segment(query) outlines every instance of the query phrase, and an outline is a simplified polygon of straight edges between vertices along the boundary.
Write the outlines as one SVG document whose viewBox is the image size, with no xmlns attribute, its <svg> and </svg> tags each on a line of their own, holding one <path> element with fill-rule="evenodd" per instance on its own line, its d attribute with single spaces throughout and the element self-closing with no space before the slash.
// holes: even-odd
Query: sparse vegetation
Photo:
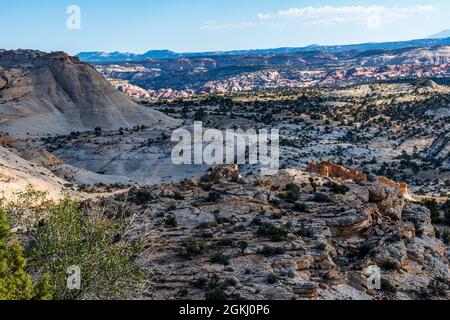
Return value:
<svg viewBox="0 0 450 320">
<path fill-rule="evenodd" d="M 176 217 L 172 216 L 168 216 L 170 217 L 167 217 L 164 221 L 166 228 L 175 228 L 179 225 L 178 224 Z"/>
<path fill-rule="evenodd" d="M 24 250 L 21 244 L 16 240 L 9 244 L 8 239 L 11 235 L 10 227 L 7 215 L 3 209 L 0 209 L 0 300 L 50 300 L 53 296 L 53 289 L 51 285 L 52 280 L 49 273 L 43 275 L 37 284 L 33 282 L 32 276 L 26 272 L 27 261 L 24 255 Z"/>
<path fill-rule="evenodd" d="M 208 301 L 224 301 L 229 299 L 230 297 L 225 291 L 219 288 L 212 288 L 214 289 L 209 289 L 205 291 L 205 299 Z"/>
<path fill-rule="evenodd" d="M 282 228 L 277 227 L 271 224 L 265 224 L 259 228 L 257 232 L 257 236 L 261 237 L 265 237 L 269 238 L 273 241 L 277 241 L 278 242 L 287 240 L 289 232 L 286 230 Z"/>
</svg>

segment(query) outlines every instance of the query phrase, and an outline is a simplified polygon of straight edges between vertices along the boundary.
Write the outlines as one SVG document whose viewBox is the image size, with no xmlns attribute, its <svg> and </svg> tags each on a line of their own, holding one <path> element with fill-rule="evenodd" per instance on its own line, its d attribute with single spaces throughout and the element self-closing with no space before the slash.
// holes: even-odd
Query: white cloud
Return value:
<svg viewBox="0 0 450 320">
<path fill-rule="evenodd" d="M 273 17 L 272 16 L 271 14 L 258 13 L 258 15 L 257 13 L 258 19 L 263 20 L 269 20 Z"/>
<path fill-rule="evenodd" d="M 257 15 L 258 19 L 262 21 L 275 20 L 297 20 L 308 24 L 319 25 L 326 25 L 330 26 L 338 24 L 353 23 L 363 25 L 370 29 L 380 29 L 383 23 L 404 20 L 408 20 L 417 18 L 421 16 L 428 16 L 439 11 L 437 8 L 431 5 L 416 5 L 418 6 L 402 7 L 370 6 L 350 6 L 336 7 L 330 6 L 316 7 L 294 8 L 286 10 L 281 10 L 273 14 L 261 13 Z"/>
<path fill-rule="evenodd" d="M 260 25 L 258 24 L 260 23 L 250 22 L 231 23 L 227 24 L 221 24 L 214 21 L 206 21 L 200 28 L 204 30 L 228 30 L 241 29 L 253 27 Z"/>
</svg>

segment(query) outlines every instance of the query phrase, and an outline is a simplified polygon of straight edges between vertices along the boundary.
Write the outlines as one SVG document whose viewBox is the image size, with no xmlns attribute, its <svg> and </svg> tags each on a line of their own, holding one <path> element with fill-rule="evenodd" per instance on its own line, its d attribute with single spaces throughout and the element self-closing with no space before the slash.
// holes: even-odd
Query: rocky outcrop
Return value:
<svg viewBox="0 0 450 320">
<path fill-rule="evenodd" d="M 379 210 L 376 206 L 368 206 L 368 207 L 359 209 L 358 212 L 351 211 L 343 215 L 338 215 L 337 217 L 330 219 L 325 219 L 326 223 L 330 228 L 334 236 L 341 237 L 349 237 L 353 235 L 360 234 L 364 231 L 368 230 L 373 224 L 380 221 L 381 217 Z"/>
<path fill-rule="evenodd" d="M 307 169 L 308 171 L 317 173 L 321 175 L 335 179 L 350 180 L 360 182 L 367 182 L 367 175 L 361 173 L 355 170 L 348 169 L 344 167 L 335 164 L 328 161 L 324 161 L 320 163 L 313 162 L 308 165 Z"/>
<path fill-rule="evenodd" d="M 237 165 L 225 165 L 223 166 L 219 166 L 215 169 L 211 169 L 208 173 L 201 178 L 201 181 L 206 182 L 218 182 L 227 180 L 231 180 L 236 182 L 241 180 L 242 178 Z"/>
<path fill-rule="evenodd" d="M 123 93 L 129 97 L 136 100 L 161 99 L 165 99 L 169 100 L 173 99 L 188 98 L 194 96 L 195 92 L 192 90 L 176 90 L 170 89 L 146 90 L 140 87 L 130 84 L 129 81 L 109 78 L 108 81 L 119 91 Z"/>
<path fill-rule="evenodd" d="M 430 213 L 420 205 L 399 203 L 387 204 L 393 199 L 404 199 L 397 189 L 379 182 L 367 185 L 349 180 L 345 183 L 349 190 L 346 194 L 337 194 L 325 187 L 328 178 L 294 169 L 280 172 L 274 176 L 236 181 L 239 174 L 237 166 L 221 166 L 211 170 L 199 183 L 197 178 L 155 188 L 136 189 L 117 197 L 121 201 L 126 200 L 138 215 L 133 230 L 152 229 L 152 236 L 148 244 L 158 249 L 141 261 L 142 265 L 159 272 L 158 279 L 149 275 L 152 298 L 173 299 L 181 288 L 187 290 L 187 299 L 203 299 L 205 287 L 218 286 L 232 297 L 238 299 L 416 299 L 426 294 L 437 299 L 446 299 L 432 290 L 432 284 L 448 285 L 449 274 L 444 245 L 431 231 Z M 368 271 L 376 267 L 380 270 L 384 282 L 381 290 L 368 289 Z M 310 179 L 323 186 L 322 193 L 328 197 L 328 202 L 318 202 L 311 195 Z M 174 228 L 163 227 L 167 216 L 175 217 L 179 225 Z M 148 195 L 151 206 L 135 200 L 137 192 Z M 186 242 L 196 248 L 194 257 L 186 258 Z M 296 190 L 295 197 L 285 197 L 288 190 Z M 159 286 L 161 277 L 165 282 L 164 289 Z M 211 193 L 221 194 L 212 200 Z M 389 211 L 389 206 L 397 207 L 395 211 Z M 404 212 L 397 216 L 397 210 Z"/>
<path fill-rule="evenodd" d="M 320 163 L 312 162 L 307 166 L 307 170 L 333 179 L 346 180 L 351 180 L 357 182 L 363 183 L 368 182 L 368 176 L 355 170 L 350 169 L 340 166 L 328 161 L 323 161 Z M 405 183 L 398 183 L 387 178 L 383 177 L 375 178 L 379 184 L 386 185 L 393 188 L 397 189 L 402 195 L 406 195 L 408 192 L 408 185 Z"/>
<path fill-rule="evenodd" d="M 403 211 L 406 202 L 398 188 L 389 185 L 379 181 L 379 182 L 373 184 L 368 187 L 369 193 L 369 201 L 376 204 L 378 208 L 382 214 L 398 220 L 401 220 Z"/>
</svg>

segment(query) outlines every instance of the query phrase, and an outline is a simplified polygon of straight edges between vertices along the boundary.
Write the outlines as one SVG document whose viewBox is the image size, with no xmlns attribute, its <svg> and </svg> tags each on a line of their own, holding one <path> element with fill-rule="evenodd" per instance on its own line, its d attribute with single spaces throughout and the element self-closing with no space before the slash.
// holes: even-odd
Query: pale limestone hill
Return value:
<svg viewBox="0 0 450 320">
<path fill-rule="evenodd" d="M 56 135 L 79 131 L 89 131 L 99 127 L 105 130 L 132 127 L 137 125 L 154 126 L 171 126 L 175 121 L 156 111 L 137 105 L 124 95 L 120 93 L 101 75 L 91 66 L 61 52 L 46 54 L 38 51 L 20 50 L 17 51 L 0 51 L 0 132 L 6 132 L 15 137 L 23 137 L 29 134 L 35 136 Z"/>
</svg>

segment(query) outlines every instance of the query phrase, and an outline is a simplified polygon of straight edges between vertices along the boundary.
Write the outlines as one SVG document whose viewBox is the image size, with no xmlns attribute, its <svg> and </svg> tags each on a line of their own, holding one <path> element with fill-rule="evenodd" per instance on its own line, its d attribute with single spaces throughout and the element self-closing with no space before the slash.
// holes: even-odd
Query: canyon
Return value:
<svg viewBox="0 0 450 320">
<path fill-rule="evenodd" d="M 125 212 L 123 223 L 128 226 L 127 240 L 140 240 L 144 248 L 137 257 L 137 265 L 144 275 L 141 289 L 126 293 L 128 299 L 282 299 L 369 300 L 448 299 L 450 280 L 449 262 L 450 252 L 448 216 L 450 175 L 449 112 L 450 88 L 445 82 L 448 72 L 449 47 L 433 47 L 360 54 L 315 52 L 254 56 L 231 55 L 227 57 L 167 59 L 92 66 L 64 53 L 46 53 L 30 50 L 0 51 L 0 191 L 8 202 L 31 188 L 45 193 L 50 202 L 69 197 L 78 201 L 84 209 L 100 205 L 108 217 L 114 212 Z M 181 128 L 190 131 L 195 121 L 202 121 L 204 127 L 224 131 L 231 128 L 280 129 L 280 171 L 270 176 L 259 176 L 259 167 L 251 165 L 175 165 L 171 158 L 173 130 Z M 375 290 L 367 284 L 372 266 L 380 267 L 381 287 Z M 391 72 L 403 81 L 383 82 Z M 270 59 L 282 62 L 282 68 L 274 71 L 271 63 Z M 27 233 L 18 228 L 17 234 L 26 240 Z M 360 65 L 355 69 L 348 61 Z"/>
</svg>

